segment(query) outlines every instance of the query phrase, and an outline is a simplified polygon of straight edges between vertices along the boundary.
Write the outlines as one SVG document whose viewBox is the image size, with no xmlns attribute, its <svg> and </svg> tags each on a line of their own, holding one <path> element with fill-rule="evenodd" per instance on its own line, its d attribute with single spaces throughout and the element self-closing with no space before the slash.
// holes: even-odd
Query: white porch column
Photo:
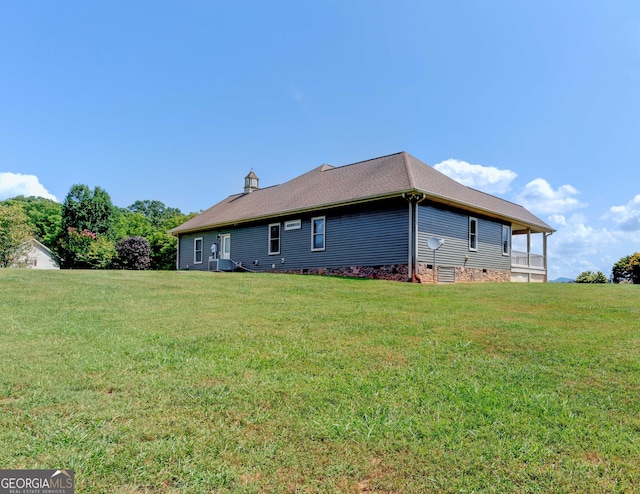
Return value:
<svg viewBox="0 0 640 494">
<path fill-rule="evenodd" d="M 544 275 L 544 282 L 548 282 L 548 275 L 547 244 L 547 239 L 548 235 L 547 233 L 543 233 L 543 250 L 544 270 L 545 270 Z"/>
<path fill-rule="evenodd" d="M 412 203 L 410 199 L 408 201 L 409 212 L 408 239 L 408 282 L 412 281 L 413 267 L 413 232 L 413 212 Z"/>
<path fill-rule="evenodd" d="M 527 267 L 530 268 L 531 266 L 531 230 L 527 228 Z M 529 282 L 531 282 L 531 275 L 530 271 L 527 275 L 528 281 Z"/>
</svg>

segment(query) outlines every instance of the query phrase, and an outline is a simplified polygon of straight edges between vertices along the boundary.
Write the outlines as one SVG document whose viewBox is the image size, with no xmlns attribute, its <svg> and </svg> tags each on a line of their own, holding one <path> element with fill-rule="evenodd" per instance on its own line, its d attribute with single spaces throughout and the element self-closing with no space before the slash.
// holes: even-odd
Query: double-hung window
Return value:
<svg viewBox="0 0 640 494">
<path fill-rule="evenodd" d="M 311 219 L 312 233 L 312 251 L 320 251 L 325 250 L 325 217 L 316 217 Z"/>
<path fill-rule="evenodd" d="M 269 224 L 269 247 L 268 254 L 273 255 L 280 254 L 280 223 L 274 224 Z"/>
<path fill-rule="evenodd" d="M 505 255 L 509 255 L 510 251 L 510 227 L 506 225 L 502 225 L 502 254 Z"/>
<path fill-rule="evenodd" d="M 468 242 L 470 251 L 478 251 L 478 219 L 473 217 L 469 217 L 468 230 Z"/>
<path fill-rule="evenodd" d="M 204 238 L 200 237 L 194 239 L 194 262 L 195 264 L 199 264 L 203 262 L 203 239 Z"/>
</svg>

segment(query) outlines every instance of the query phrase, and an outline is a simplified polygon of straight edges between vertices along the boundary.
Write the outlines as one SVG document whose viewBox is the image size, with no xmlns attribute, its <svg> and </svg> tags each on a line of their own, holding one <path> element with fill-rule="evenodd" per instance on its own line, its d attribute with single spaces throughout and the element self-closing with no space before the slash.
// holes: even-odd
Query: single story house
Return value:
<svg viewBox="0 0 640 494">
<path fill-rule="evenodd" d="M 245 178 L 244 192 L 230 196 L 171 231 L 178 239 L 177 269 L 224 271 L 239 269 L 254 271 L 310 273 L 429 282 L 547 281 L 547 238 L 554 230 L 524 207 L 460 184 L 405 152 L 342 166 L 322 165 L 281 185 L 260 188 L 257 175 L 252 170 Z M 511 248 L 513 235 L 526 235 L 527 252 L 515 253 Z M 531 254 L 531 235 L 543 235 L 543 254 Z"/>
<path fill-rule="evenodd" d="M 50 249 L 35 239 L 29 239 L 20 246 L 21 253 L 20 257 L 10 267 L 24 267 L 32 269 L 60 269 L 59 263 L 57 258 Z"/>
</svg>

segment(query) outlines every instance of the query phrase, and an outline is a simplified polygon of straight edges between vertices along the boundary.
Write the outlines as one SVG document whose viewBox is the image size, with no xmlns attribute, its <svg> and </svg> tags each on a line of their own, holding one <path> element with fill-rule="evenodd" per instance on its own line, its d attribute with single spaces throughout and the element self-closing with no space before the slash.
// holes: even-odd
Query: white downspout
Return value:
<svg viewBox="0 0 640 494">
<path fill-rule="evenodd" d="M 408 237 L 408 282 L 412 282 L 413 262 L 413 243 L 412 239 L 413 221 L 413 215 L 412 204 L 410 199 L 408 199 L 409 214 Z"/>
<path fill-rule="evenodd" d="M 527 230 L 527 271 L 528 269 L 527 276 L 527 281 L 531 283 L 531 271 L 530 273 L 531 265 L 531 231 L 528 227 Z"/>
<path fill-rule="evenodd" d="M 426 199 L 426 195 L 424 194 L 416 201 L 415 210 L 415 236 L 414 240 L 415 250 L 415 271 L 417 271 L 416 275 L 419 279 L 419 236 L 418 238 L 419 226 L 418 216 L 419 209 L 418 205 L 424 200 Z M 435 274 L 435 265 L 434 267 L 434 276 Z"/>
<path fill-rule="evenodd" d="M 543 233 L 543 249 L 544 263 L 545 273 L 544 278 L 544 282 L 548 282 L 548 264 L 547 243 L 547 237 L 553 234 L 553 232 L 549 232 L 551 233 Z"/>
<path fill-rule="evenodd" d="M 414 277 L 417 278 L 418 276 L 415 272 L 419 265 L 418 260 L 418 204 L 426 198 L 425 194 L 418 195 L 414 194 L 407 195 L 406 193 L 403 193 L 403 197 L 408 201 L 409 211 L 408 237 L 408 282 L 414 281 Z M 415 215 L 414 212 L 414 205 L 415 207 Z"/>
<path fill-rule="evenodd" d="M 179 263 L 180 261 L 180 238 L 178 234 L 177 239 L 177 250 L 176 267 L 176 271 L 179 271 L 180 267 Z"/>
</svg>

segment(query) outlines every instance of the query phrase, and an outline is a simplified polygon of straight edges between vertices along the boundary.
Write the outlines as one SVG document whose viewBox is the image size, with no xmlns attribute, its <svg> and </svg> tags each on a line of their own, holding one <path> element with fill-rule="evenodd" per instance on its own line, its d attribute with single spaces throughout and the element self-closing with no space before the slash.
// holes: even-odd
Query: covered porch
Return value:
<svg viewBox="0 0 640 494">
<path fill-rule="evenodd" d="M 536 231 L 529 228 L 521 228 L 517 229 L 515 224 L 512 230 L 512 246 L 516 246 L 521 250 L 511 249 L 511 282 L 548 282 L 547 249 L 547 239 L 554 231 Z M 542 254 L 532 252 L 532 242 L 537 248 L 542 250 Z"/>
</svg>

